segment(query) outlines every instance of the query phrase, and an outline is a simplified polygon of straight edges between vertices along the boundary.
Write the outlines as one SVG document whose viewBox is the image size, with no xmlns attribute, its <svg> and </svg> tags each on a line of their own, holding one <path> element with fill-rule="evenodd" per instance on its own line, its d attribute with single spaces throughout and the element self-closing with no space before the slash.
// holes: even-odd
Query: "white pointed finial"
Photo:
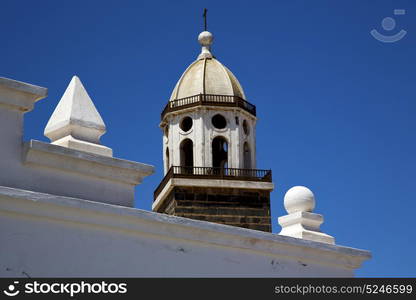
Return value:
<svg viewBox="0 0 416 300">
<path fill-rule="evenodd" d="M 278 221 L 282 228 L 281 232 L 279 234 L 298 238 L 330 244 L 335 244 L 334 238 L 320 231 L 320 226 L 323 222 L 323 216 L 312 212 L 315 207 L 315 197 L 311 190 L 303 186 L 295 186 L 287 191 L 284 197 L 284 206 L 289 215 L 283 216 L 278 218 Z"/>
<path fill-rule="evenodd" d="M 60 101 L 49 120 L 44 131 L 44 135 L 50 139 L 52 144 L 60 145 L 61 146 L 78 150 L 106 156 L 112 156 L 112 149 L 104 146 L 100 144 L 100 138 L 106 131 L 105 124 L 80 80 L 77 76 L 73 77 Z"/>
<path fill-rule="evenodd" d="M 211 51 L 211 47 L 213 40 L 213 34 L 207 31 L 204 31 L 200 33 L 198 37 L 198 40 L 202 47 L 201 52 L 198 57 L 198 59 L 211 58 L 213 57 Z"/>
</svg>

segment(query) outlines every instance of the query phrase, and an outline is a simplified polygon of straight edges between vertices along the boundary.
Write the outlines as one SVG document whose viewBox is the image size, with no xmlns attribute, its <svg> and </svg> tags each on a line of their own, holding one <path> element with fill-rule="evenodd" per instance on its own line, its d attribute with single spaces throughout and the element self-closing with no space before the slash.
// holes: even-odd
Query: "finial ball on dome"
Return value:
<svg viewBox="0 0 416 300">
<path fill-rule="evenodd" d="M 302 212 L 312 212 L 315 207 L 315 200 L 314 195 L 311 190 L 306 187 L 302 186 L 294 186 L 287 191 L 284 197 L 284 206 L 288 213 L 292 213 L 301 211 Z"/>
<path fill-rule="evenodd" d="M 204 31 L 199 34 L 198 39 L 199 43 L 203 46 L 209 46 L 211 45 L 213 41 L 213 37 L 212 33 L 211 33 L 207 31 Z"/>
</svg>

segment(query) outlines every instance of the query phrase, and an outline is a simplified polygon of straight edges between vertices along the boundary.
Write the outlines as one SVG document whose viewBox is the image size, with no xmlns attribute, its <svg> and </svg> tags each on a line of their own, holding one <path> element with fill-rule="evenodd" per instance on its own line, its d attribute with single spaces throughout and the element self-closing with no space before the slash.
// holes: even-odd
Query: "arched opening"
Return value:
<svg viewBox="0 0 416 300">
<path fill-rule="evenodd" d="M 167 139 L 169 135 L 169 125 L 166 125 L 164 129 L 164 134 Z"/>
<path fill-rule="evenodd" d="M 243 130 L 246 136 L 247 135 L 249 134 L 249 126 L 247 121 L 245 119 L 243 122 Z"/>
<path fill-rule="evenodd" d="M 194 164 L 193 153 L 193 144 L 192 140 L 188 139 L 185 139 L 180 145 L 180 159 L 181 167 L 190 167 L 188 168 L 182 168 L 183 172 L 191 172 L 192 174 L 192 168 Z"/>
<path fill-rule="evenodd" d="M 185 132 L 187 132 L 191 129 L 193 125 L 193 121 L 191 117 L 187 116 L 181 120 L 181 121 L 179 125 L 181 129 Z"/>
<path fill-rule="evenodd" d="M 243 154 L 244 168 L 246 169 L 250 169 L 252 168 L 251 161 L 251 153 L 250 148 L 247 142 L 245 142 L 243 148 Z"/>
<path fill-rule="evenodd" d="M 169 153 L 169 149 L 167 146 L 165 154 L 166 171 L 167 172 L 169 171 L 170 165 L 170 158 Z"/>
<path fill-rule="evenodd" d="M 225 138 L 219 136 L 219 137 L 214 138 L 212 144 L 212 157 L 213 167 L 216 168 L 228 168 L 228 144 Z"/>
<path fill-rule="evenodd" d="M 217 114 L 213 116 L 211 121 L 212 121 L 213 126 L 218 129 L 222 129 L 226 127 L 227 123 L 226 119 L 221 115 L 219 114 Z"/>
</svg>

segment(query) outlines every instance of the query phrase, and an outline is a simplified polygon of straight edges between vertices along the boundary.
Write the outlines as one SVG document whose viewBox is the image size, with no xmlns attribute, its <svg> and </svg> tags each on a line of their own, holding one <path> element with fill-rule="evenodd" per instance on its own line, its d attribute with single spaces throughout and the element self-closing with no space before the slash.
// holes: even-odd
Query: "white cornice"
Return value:
<svg viewBox="0 0 416 300">
<path fill-rule="evenodd" d="M 0 105 L 4 105 L 10 108 L 19 110 L 25 112 L 32 110 L 35 102 L 47 96 L 47 89 L 45 88 L 18 81 L 2 77 L 0 77 Z"/>
<path fill-rule="evenodd" d="M 59 146 L 34 140 L 24 143 L 23 160 L 25 164 L 44 167 L 52 168 L 67 172 L 75 173 L 92 177 L 102 178 L 127 184 L 138 185 L 144 177 L 151 175 L 154 171 L 154 167 L 146 164 L 140 163 L 84 152 Z"/>
<path fill-rule="evenodd" d="M 277 256 L 299 261 L 326 265 L 353 270 L 361 266 L 362 262 L 372 257 L 370 252 L 342 246 L 327 244 L 269 233 L 190 219 L 172 216 L 131 208 L 72 198 L 22 190 L 0 186 L 0 212 L 5 213 L 13 213 L 65 222 L 73 222 L 78 225 L 89 226 L 98 226 L 112 230 L 118 230 L 132 234 L 144 234 L 164 239 L 176 239 L 230 248 L 238 248 L 243 251 L 253 251 L 260 254 Z"/>
</svg>

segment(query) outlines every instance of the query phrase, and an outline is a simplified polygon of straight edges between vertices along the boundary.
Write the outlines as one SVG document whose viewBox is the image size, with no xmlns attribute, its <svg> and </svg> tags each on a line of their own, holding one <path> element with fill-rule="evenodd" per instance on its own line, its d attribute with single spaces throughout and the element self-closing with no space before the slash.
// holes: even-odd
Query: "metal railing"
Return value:
<svg viewBox="0 0 416 300">
<path fill-rule="evenodd" d="M 249 169 L 229 168 L 199 167 L 192 167 L 176 166 L 172 166 L 167 173 L 159 185 L 154 192 L 154 200 L 156 199 L 167 183 L 171 178 L 187 178 L 210 179 L 242 180 L 245 181 L 253 181 L 272 182 L 272 170 Z"/>
<path fill-rule="evenodd" d="M 256 117 L 256 107 L 252 104 L 238 96 L 220 95 L 206 94 L 199 94 L 197 95 L 191 96 L 184 98 L 173 100 L 168 102 L 161 114 L 162 121 L 167 113 L 175 111 L 182 109 L 201 105 L 210 106 L 219 106 L 238 107 L 243 109 Z"/>
</svg>

